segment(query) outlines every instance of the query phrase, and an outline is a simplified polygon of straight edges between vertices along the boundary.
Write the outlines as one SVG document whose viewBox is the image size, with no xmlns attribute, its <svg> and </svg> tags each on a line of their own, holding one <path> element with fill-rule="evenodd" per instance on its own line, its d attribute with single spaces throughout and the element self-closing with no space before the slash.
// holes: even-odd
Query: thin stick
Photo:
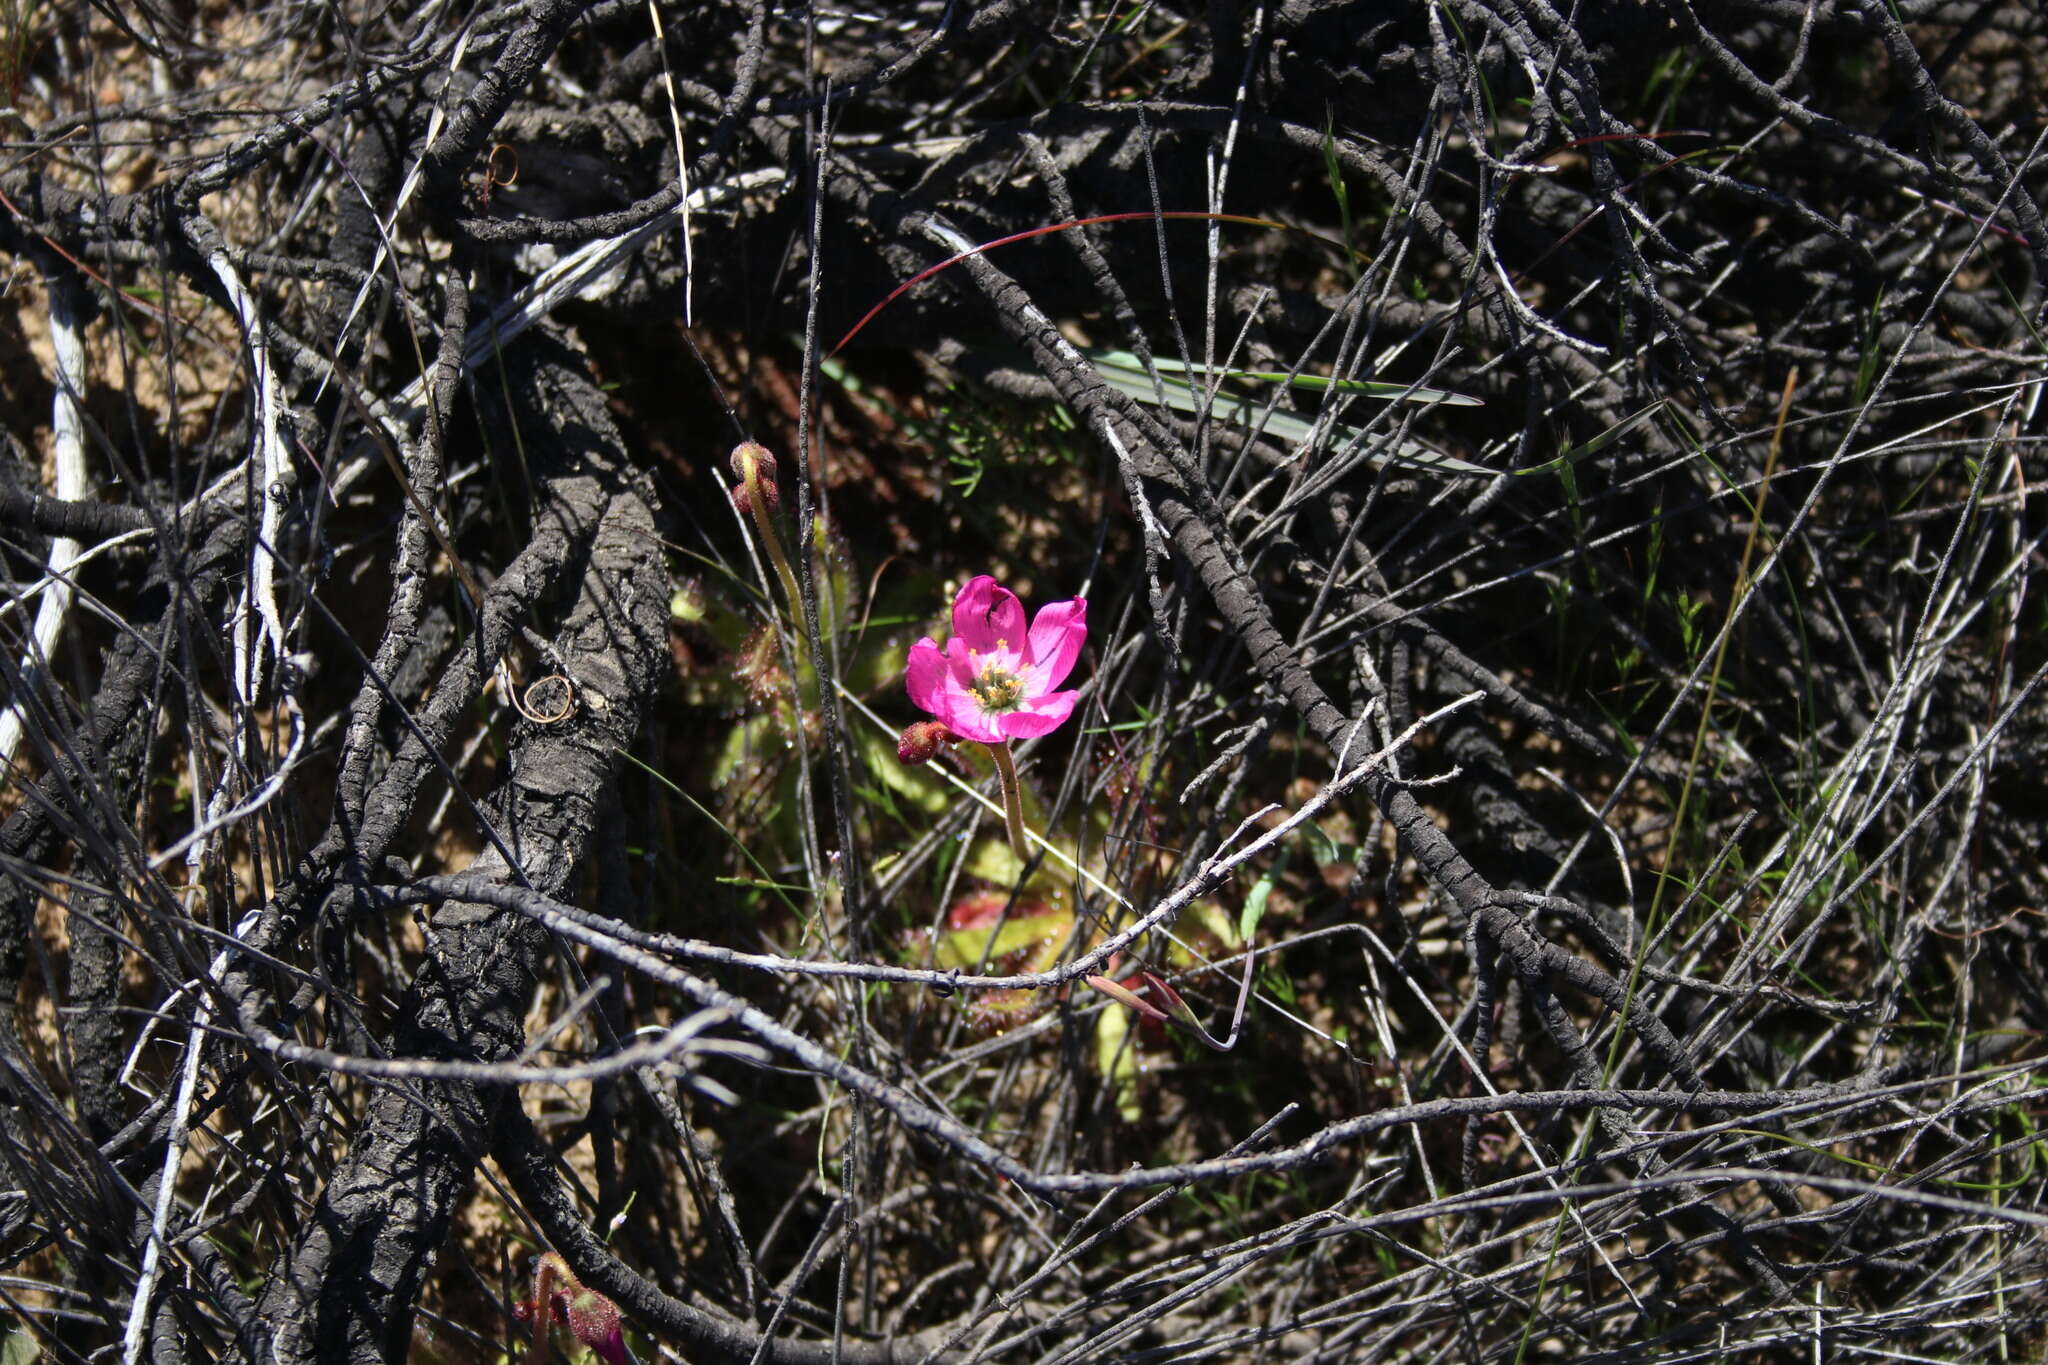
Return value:
<svg viewBox="0 0 2048 1365">
<path fill-rule="evenodd" d="M 168 1227 L 177 1185 L 177 1176 L 186 1154 L 192 1108 L 200 1066 L 209 1036 L 210 1006 L 202 995 L 196 1006 L 165 1146 L 154 1210 L 123 1338 L 123 1365 L 137 1365 L 143 1346 L 149 1306 L 168 1243 Z M 208 973 L 217 981 L 227 966 L 229 953 L 223 951 L 215 956 Z"/>
<path fill-rule="evenodd" d="M 88 497 L 82 400 L 86 382 L 85 358 L 80 321 L 69 284 L 46 275 L 55 382 L 51 426 L 55 473 L 54 496 L 75 502 Z M 0 712 L 0 771 L 11 770 L 22 740 L 32 724 L 29 680 L 40 677 L 55 649 L 75 597 L 71 575 L 81 558 L 83 545 L 76 539 L 55 535 L 49 542 L 46 563 L 50 591 L 43 596 L 18 667 L 23 686 L 10 705 Z"/>
<path fill-rule="evenodd" d="M 648 8 L 662 65 L 662 76 L 670 117 L 677 158 L 677 181 L 681 252 L 683 263 L 683 324 L 687 329 L 693 322 L 692 302 L 694 271 L 691 237 L 687 163 L 684 137 L 664 29 L 656 0 L 648 0 Z"/>
<path fill-rule="evenodd" d="M 249 580 L 235 615 L 235 682 L 245 713 L 242 722 L 249 732 L 251 753 L 260 751 L 253 722 L 267 663 L 282 665 L 289 652 L 286 629 L 277 604 L 276 585 L 277 551 L 285 506 L 295 477 L 280 425 L 281 408 L 270 350 L 256 302 L 237 274 L 219 232 L 203 219 L 195 217 L 186 227 L 196 231 L 208 265 L 224 291 L 242 329 L 254 388 L 253 445 L 257 466 L 253 474 L 257 537 L 251 551 Z M 265 651 L 257 647 L 253 626 L 259 622 Z"/>
</svg>

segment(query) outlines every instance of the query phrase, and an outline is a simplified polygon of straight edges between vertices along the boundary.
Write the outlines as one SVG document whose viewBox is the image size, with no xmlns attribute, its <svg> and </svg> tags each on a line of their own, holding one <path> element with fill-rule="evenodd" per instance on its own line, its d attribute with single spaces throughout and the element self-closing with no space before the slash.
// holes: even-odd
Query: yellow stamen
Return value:
<svg viewBox="0 0 2048 1365">
<path fill-rule="evenodd" d="M 982 669 L 976 680 L 968 689 L 987 713 L 998 714 L 1017 709 L 1022 699 L 1023 681 L 1014 674 L 998 665 L 990 664 Z"/>
</svg>

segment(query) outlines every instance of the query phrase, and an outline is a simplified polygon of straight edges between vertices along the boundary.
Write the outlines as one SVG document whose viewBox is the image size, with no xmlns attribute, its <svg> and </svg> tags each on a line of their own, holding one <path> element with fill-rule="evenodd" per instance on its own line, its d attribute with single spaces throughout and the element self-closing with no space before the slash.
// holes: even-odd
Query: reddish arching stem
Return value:
<svg viewBox="0 0 2048 1365">
<path fill-rule="evenodd" d="M 1029 852 L 1021 804 L 1021 795 L 1014 762 L 1007 741 L 983 743 L 992 756 L 998 770 L 1008 831 L 1013 850 L 1021 863 L 1028 861 Z"/>
<path fill-rule="evenodd" d="M 900 284 L 865 314 L 835 345 L 827 356 L 835 356 L 876 316 L 897 298 L 923 281 L 970 257 L 1003 246 L 1045 235 L 1094 225 L 1147 220 L 1202 220 L 1249 225 L 1299 233 L 1335 246 L 1349 253 L 1351 248 L 1330 238 L 1297 226 L 1254 216 L 1195 210 L 1142 210 L 1106 214 L 1043 225 L 982 243 L 928 268 Z"/>
</svg>

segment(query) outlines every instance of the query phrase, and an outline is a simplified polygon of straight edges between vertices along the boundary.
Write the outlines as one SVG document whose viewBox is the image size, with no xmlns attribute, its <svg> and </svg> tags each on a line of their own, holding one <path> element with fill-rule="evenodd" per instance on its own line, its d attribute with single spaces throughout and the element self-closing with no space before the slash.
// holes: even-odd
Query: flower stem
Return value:
<svg viewBox="0 0 2048 1365">
<path fill-rule="evenodd" d="M 801 599 L 794 574 L 766 504 L 760 468 L 758 461 L 746 460 L 744 464 L 748 502 L 757 528 L 780 578 L 789 606 L 793 631 L 802 614 Z"/>
<path fill-rule="evenodd" d="M 998 771 L 1009 836 L 1013 851 L 1021 863 L 1028 861 L 1029 854 L 1021 803 L 1021 795 L 1016 771 L 1010 750 L 1007 742 L 984 743 L 994 760 Z"/>
<path fill-rule="evenodd" d="M 555 1256 L 548 1254 L 539 1258 L 535 1270 L 532 1312 L 533 1322 L 533 1350 L 528 1358 L 532 1365 L 545 1365 L 549 1357 L 550 1330 L 556 1274 Z"/>
</svg>

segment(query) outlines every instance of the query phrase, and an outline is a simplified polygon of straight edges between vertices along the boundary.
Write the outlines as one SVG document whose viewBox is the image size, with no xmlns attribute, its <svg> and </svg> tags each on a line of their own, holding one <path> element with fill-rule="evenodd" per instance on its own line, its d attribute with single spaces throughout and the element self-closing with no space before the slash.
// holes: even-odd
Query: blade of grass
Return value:
<svg viewBox="0 0 2048 1365">
<path fill-rule="evenodd" d="M 1283 383 L 1293 388 L 1314 391 L 1334 390 L 1339 393 L 1446 406 L 1472 407 L 1485 406 L 1482 399 L 1449 391 L 1394 382 L 1357 380 L 1334 380 L 1325 376 L 1239 369 L 1220 369 L 1215 372 L 1224 378 L 1267 383 Z M 1143 361 L 1128 351 L 1082 349 L 1098 368 L 1111 367 L 1143 373 Z M 1164 373 L 1184 374 L 1190 368 L 1182 362 L 1155 356 L 1154 367 Z"/>
<path fill-rule="evenodd" d="M 1168 407 L 1197 416 L 1207 410 L 1211 419 L 1251 429 L 1259 414 L 1260 406 L 1247 397 L 1235 396 L 1213 406 L 1205 395 L 1178 380 L 1166 380 L 1162 375 L 1162 388 Z M 1371 463 L 1391 463 L 1448 475 L 1492 478 L 1492 470 L 1431 449 L 1411 440 L 1396 447 L 1370 451 L 1366 457 Z M 1103 380 L 1136 401 L 1157 407 L 1160 396 L 1142 370 L 1105 365 L 1098 368 Z M 1308 440 L 1314 431 L 1311 423 L 1293 414 L 1275 411 L 1266 418 L 1264 430 L 1276 438 L 1299 444 Z M 1331 440 L 1340 446 L 1364 439 L 1361 430 L 1336 424 L 1326 428 Z"/>
</svg>

